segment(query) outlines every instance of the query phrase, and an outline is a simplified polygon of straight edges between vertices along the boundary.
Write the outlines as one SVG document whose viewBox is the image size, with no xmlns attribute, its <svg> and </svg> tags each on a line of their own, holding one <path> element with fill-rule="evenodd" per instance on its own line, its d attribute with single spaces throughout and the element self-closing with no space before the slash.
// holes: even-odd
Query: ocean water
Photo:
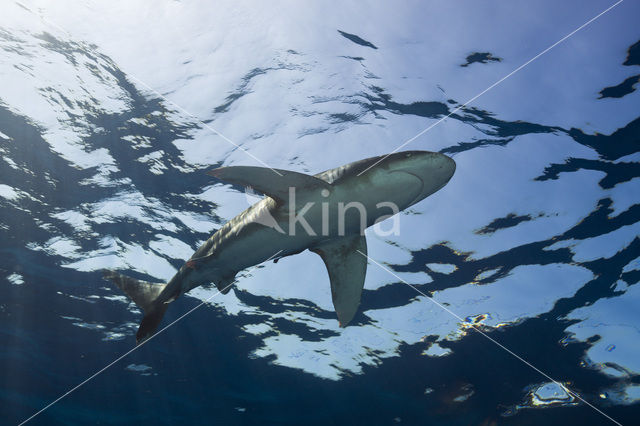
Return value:
<svg viewBox="0 0 640 426">
<path fill-rule="evenodd" d="M 421 3 L 346 2 L 315 5 L 160 1 L 154 4 L 22 1 L 3 4 L 0 29 L 0 424 L 62 424 L 635 424 L 640 413 L 640 237 L 640 100 L 636 84 L 640 75 L 640 35 L 637 3 L 625 0 L 545 53 L 546 49 L 615 3 L 597 2 Z M 361 159 L 390 152 L 406 142 L 406 148 L 443 152 L 456 160 L 457 172 L 446 188 L 400 214 L 398 235 L 367 234 L 370 262 L 359 312 L 349 326 L 340 330 L 332 307 L 328 277 L 321 259 L 309 251 L 241 273 L 229 295 L 218 295 L 214 285 L 197 288 L 170 305 L 162 325 L 178 322 L 133 351 L 141 312 L 100 275 L 104 267 L 152 282 L 165 282 L 215 230 L 258 199 L 258 195 L 213 180 L 204 172 L 220 165 L 265 165 L 312 174 Z"/>
</svg>

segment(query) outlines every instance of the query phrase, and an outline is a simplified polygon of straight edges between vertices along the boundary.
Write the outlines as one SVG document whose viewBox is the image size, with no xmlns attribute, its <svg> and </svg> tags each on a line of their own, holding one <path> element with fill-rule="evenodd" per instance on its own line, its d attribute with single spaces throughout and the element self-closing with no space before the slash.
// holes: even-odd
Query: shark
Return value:
<svg viewBox="0 0 640 426">
<path fill-rule="evenodd" d="M 252 189 L 264 195 L 262 199 L 220 227 L 206 242 L 202 244 L 167 283 L 154 283 L 137 280 L 112 270 L 104 270 L 104 277 L 110 280 L 130 298 L 144 313 L 136 335 L 136 341 L 139 345 L 155 333 L 170 303 L 196 287 L 213 283 L 223 295 L 230 290 L 239 272 L 269 260 L 275 261 L 308 250 L 322 257 L 328 273 L 333 303 L 340 327 L 346 327 L 357 313 L 365 281 L 368 259 L 365 229 L 397 214 L 441 189 L 450 181 L 456 169 L 455 161 L 444 154 L 426 151 L 403 151 L 357 161 L 313 175 L 293 171 L 250 166 L 232 166 L 217 168 L 206 173 L 225 183 Z"/>
</svg>

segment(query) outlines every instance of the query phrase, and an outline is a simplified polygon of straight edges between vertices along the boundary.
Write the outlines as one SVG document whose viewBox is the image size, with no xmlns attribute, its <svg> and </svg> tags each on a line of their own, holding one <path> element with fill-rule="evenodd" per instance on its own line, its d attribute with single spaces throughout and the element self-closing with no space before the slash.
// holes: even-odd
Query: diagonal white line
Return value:
<svg viewBox="0 0 640 426">
<path fill-rule="evenodd" d="M 478 328 L 471 327 L 476 331 L 489 340 L 508 353 L 534 370 L 578 399 L 617 425 L 622 426 L 621 424 L 584 399 L 578 394 L 570 390 L 565 386 L 548 375 L 506 347 Z M 446 307 L 411 284 L 405 281 L 392 271 L 359 250 L 357 250 L 361 255 L 387 272 L 425 297 L 430 301 L 456 318 L 463 323 L 467 322 L 458 315 Z"/>
<path fill-rule="evenodd" d="M 202 306 L 210 302 L 214 298 L 232 286 L 235 283 L 233 282 L 228 285 L 197 305 L 157 332 L 133 348 L 126 352 L 104 367 L 96 372 L 92 375 L 60 396 L 56 399 L 20 423 L 19 426 L 22 426 L 60 401 L 102 373 L 121 360 L 141 347 L 152 339 L 159 335 L 172 326 Z M 263 263 L 272 259 L 282 252 L 282 250 L 280 250 L 262 262 Z M 257 267 L 259 265 L 255 265 L 246 272 L 249 272 Z"/>
<path fill-rule="evenodd" d="M 464 108 L 477 99 L 513 75 L 569 38 L 602 16 L 623 2 L 625 0 L 620 0 L 615 3 L 577 28 L 518 67 L 476 95 L 461 105 L 457 107 L 448 114 L 426 128 L 400 145 L 391 152 L 387 154 L 358 174 L 359 176 L 378 164 L 394 153 L 401 149 L 433 128 L 443 121 Z"/>
<path fill-rule="evenodd" d="M 370 169 L 389 156 L 413 141 L 440 123 L 465 107 L 537 59 L 623 2 L 625 0 L 620 0 L 609 7 L 517 68 L 463 104 L 457 107 L 447 115 L 406 141 L 391 152 L 358 174 L 358 176 Z M 20 426 L 25 424 L 96 377 L 158 335 L 210 301 L 233 284 L 233 282 L 223 289 L 217 292 L 172 322 L 150 337 L 80 383 L 19 424 Z M 132 74 L 126 74 L 184 113 L 195 119 L 212 132 L 242 151 L 280 176 L 280 173 L 209 125 L 179 105 L 169 99 Z M 560 386 L 575 397 L 614 423 L 621 426 L 621 424 L 581 397 L 537 368 L 515 353 L 507 348 L 479 329 L 474 327 L 476 331 L 507 352 L 552 382 Z M 358 250 L 360 254 L 386 271 L 464 323 L 463 319 L 447 308 L 398 276 L 367 255 Z M 41 15 L 40 18 L 68 34 L 68 32 L 58 25 Z M 278 255 L 283 250 L 280 250 L 265 261 L 269 260 Z"/>
<path fill-rule="evenodd" d="M 134 75 L 126 72 L 125 75 L 136 81 L 150 91 L 168 103 L 172 105 L 177 109 L 195 120 L 203 126 L 230 144 L 239 149 L 246 154 L 267 168 L 268 168 L 281 177 L 281 173 L 271 167 L 266 163 L 220 132 L 206 123 L 195 115 L 173 101 L 172 101 L 162 94 Z M 73 38 L 71 34 L 61 26 L 41 14 L 38 14 L 41 20 L 56 28 L 67 35 L 71 39 Z"/>
</svg>

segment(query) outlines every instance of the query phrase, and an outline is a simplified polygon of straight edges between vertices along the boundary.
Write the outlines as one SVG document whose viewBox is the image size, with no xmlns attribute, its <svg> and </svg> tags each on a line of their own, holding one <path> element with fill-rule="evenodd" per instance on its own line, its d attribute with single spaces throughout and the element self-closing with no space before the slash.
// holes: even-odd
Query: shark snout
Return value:
<svg viewBox="0 0 640 426">
<path fill-rule="evenodd" d="M 447 184 L 454 174 L 456 169 L 456 164 L 454 160 L 446 155 L 440 153 L 424 151 L 411 151 L 403 153 L 398 153 L 393 165 L 393 170 L 397 172 L 403 172 L 412 175 L 421 182 L 421 187 L 418 194 L 411 204 L 413 204 L 423 199 L 437 191 Z"/>
<path fill-rule="evenodd" d="M 454 175 L 456 168 L 456 163 L 452 158 L 440 153 L 434 153 L 434 156 L 424 170 L 425 188 L 427 192 L 424 196 L 428 196 L 437 191 L 446 185 Z"/>
<path fill-rule="evenodd" d="M 452 158 L 447 156 L 443 154 L 438 154 L 441 156 L 440 159 L 443 176 L 447 179 L 445 183 L 449 181 L 453 176 L 455 172 L 456 168 L 456 163 Z"/>
<path fill-rule="evenodd" d="M 405 171 L 419 177 L 425 184 L 431 181 L 438 180 L 448 182 L 455 172 L 456 164 L 454 160 L 448 156 L 440 153 L 423 151 L 413 151 L 405 153 L 402 159 L 396 165 L 395 169 Z"/>
</svg>

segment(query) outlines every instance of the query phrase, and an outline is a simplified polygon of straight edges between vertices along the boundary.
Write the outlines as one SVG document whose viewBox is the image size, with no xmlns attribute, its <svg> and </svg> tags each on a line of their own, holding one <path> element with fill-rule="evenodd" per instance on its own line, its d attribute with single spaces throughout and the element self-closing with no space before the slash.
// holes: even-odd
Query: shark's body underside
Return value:
<svg viewBox="0 0 640 426">
<path fill-rule="evenodd" d="M 138 281 L 108 270 L 104 275 L 117 284 L 145 313 L 136 336 L 138 343 L 152 335 L 156 330 L 169 303 L 181 295 L 202 284 L 214 283 L 222 293 L 228 292 L 238 272 L 269 259 L 277 260 L 309 249 L 322 257 L 330 277 L 333 303 L 341 326 L 346 326 L 354 316 L 359 305 L 367 266 L 367 251 L 364 230 L 375 223 L 416 203 L 443 187 L 453 175 L 456 163 L 445 155 L 423 151 L 408 151 L 363 160 L 323 172 L 313 176 L 291 171 L 246 166 L 226 167 L 213 170 L 208 173 L 223 181 L 252 188 L 266 195 L 263 199 L 235 217 L 220 228 L 198 249 L 167 284 L 155 284 Z"/>
</svg>

